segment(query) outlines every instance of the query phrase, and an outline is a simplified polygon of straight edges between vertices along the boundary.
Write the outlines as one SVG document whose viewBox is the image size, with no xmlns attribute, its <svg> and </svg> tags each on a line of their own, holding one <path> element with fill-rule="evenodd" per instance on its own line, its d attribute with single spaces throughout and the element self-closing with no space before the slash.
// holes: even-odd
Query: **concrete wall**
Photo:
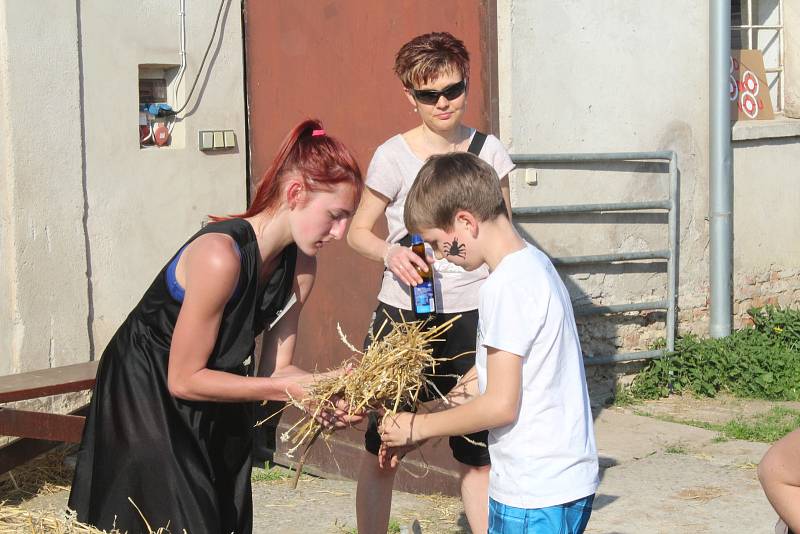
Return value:
<svg viewBox="0 0 800 534">
<path fill-rule="evenodd" d="M 707 279 L 707 181 L 707 62 L 708 13 L 691 0 L 650 2 L 646 11 L 637 2 L 533 2 L 502 0 L 498 2 L 498 34 L 507 36 L 499 42 L 501 135 L 513 153 L 600 152 L 675 150 L 678 154 L 680 180 L 681 284 Z M 589 165 L 545 167 L 538 171 L 536 185 L 526 185 L 521 171 L 512 176 L 513 204 L 517 206 L 661 199 L 669 193 L 665 165 Z M 535 222 L 520 220 L 522 230 L 551 255 L 599 254 L 615 251 L 638 251 L 668 248 L 667 217 L 662 213 L 574 216 L 539 218 Z M 663 263 L 594 266 L 572 274 L 567 281 L 575 300 L 599 303 L 616 303 L 665 298 L 666 270 Z M 596 346 L 587 343 L 587 352 L 598 354 L 613 352 L 623 341 L 599 332 Z M 639 340 L 629 339 L 626 348 L 642 348 L 653 340 L 648 337 Z"/>
<path fill-rule="evenodd" d="M 800 118 L 800 76 L 790 74 L 800 72 L 800 38 L 797 37 L 797 32 L 800 31 L 800 2 L 785 1 L 783 14 L 784 18 L 784 26 L 789 29 L 786 36 L 793 35 L 793 38 L 789 38 L 785 39 L 785 48 L 784 52 L 786 73 L 790 73 L 785 81 L 785 112 L 788 117 Z"/>
<path fill-rule="evenodd" d="M 137 122 L 138 64 L 179 64 L 178 1 L 149 0 L 138 2 L 88 2 L 82 19 L 86 114 L 87 185 L 89 205 L 88 230 L 92 268 L 95 345 L 99 355 L 111 335 L 169 256 L 198 228 L 208 213 L 224 214 L 244 210 L 246 202 L 245 175 L 243 68 L 240 2 L 228 1 L 219 26 L 224 30 L 209 54 L 210 70 L 203 73 L 197 85 L 185 126 L 185 139 L 174 140 L 185 148 L 139 150 L 136 128 L 130 127 Z M 187 92 L 196 76 L 214 24 L 217 3 L 187 2 L 186 26 L 187 42 L 187 67 L 183 86 Z M 197 149 L 197 131 L 203 129 L 235 129 L 240 149 L 234 153 L 204 154 Z"/>
<path fill-rule="evenodd" d="M 513 153 L 600 152 L 670 150 L 677 151 L 680 182 L 680 235 L 679 288 L 680 329 L 707 334 L 708 256 L 708 6 L 691 0 L 652 0 L 644 10 L 641 3 L 622 0 L 595 2 L 585 0 L 534 2 L 522 0 L 498 0 L 500 119 L 501 137 Z M 749 278 L 783 280 L 787 292 L 780 303 L 798 305 L 800 282 L 792 268 L 800 263 L 798 197 L 796 184 L 800 137 L 786 137 L 778 140 L 760 139 L 735 144 L 735 280 L 739 294 Z M 512 174 L 512 202 L 515 206 L 664 199 L 667 192 L 663 166 L 597 164 L 562 166 L 538 166 L 534 186 L 526 182 L 524 170 Z M 667 248 L 666 216 L 653 213 L 612 215 L 568 216 L 518 220 L 521 231 L 552 256 Z M 568 286 L 577 302 L 620 303 L 665 298 L 667 280 L 663 263 L 632 263 L 566 270 Z M 581 320 L 585 352 L 592 354 L 643 349 L 664 334 L 664 313 Z M 750 299 L 776 289 L 750 290 Z"/>
<path fill-rule="evenodd" d="M 2 252 L 0 276 L 2 316 L 0 320 L 0 374 L 44 368 L 89 359 L 87 330 L 86 261 L 81 219 L 83 209 L 77 21 L 76 3 L 54 0 L 36 3 L 13 1 L 0 4 L 0 63 L 2 86 L 0 124 L 4 149 L 1 181 L 4 192 L 1 219 Z"/>
<path fill-rule="evenodd" d="M 734 141 L 734 297 L 735 323 L 740 324 L 747 320 L 746 312 L 749 307 L 776 304 L 784 307 L 800 305 L 800 193 L 798 181 L 800 165 L 800 137 Z"/>
<path fill-rule="evenodd" d="M 227 1 L 216 37 L 184 120 L 175 127 L 172 147 L 140 149 L 138 139 L 138 70 L 140 64 L 179 64 L 179 1 L 98 2 L 50 0 L 36 1 L 13 0 L 0 3 L 0 37 L 2 165 L 0 208 L 0 374 L 57 366 L 99 357 L 107 341 L 163 265 L 180 244 L 198 229 L 208 213 L 229 213 L 245 208 L 246 186 L 241 6 L 238 0 Z M 196 75 L 213 29 L 218 4 L 186 2 L 187 66 L 179 99 L 184 98 Z M 240 148 L 223 153 L 205 154 L 196 148 L 199 129 L 233 129 Z"/>
</svg>

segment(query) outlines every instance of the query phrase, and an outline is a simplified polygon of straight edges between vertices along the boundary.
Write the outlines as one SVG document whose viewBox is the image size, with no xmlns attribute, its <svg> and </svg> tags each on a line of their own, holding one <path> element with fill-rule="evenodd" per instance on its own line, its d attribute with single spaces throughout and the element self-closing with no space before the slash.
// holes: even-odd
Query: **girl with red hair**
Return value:
<svg viewBox="0 0 800 534">
<path fill-rule="evenodd" d="M 292 365 L 299 314 L 311 291 L 316 272 L 316 253 L 329 241 L 342 238 L 364 186 L 354 155 L 340 142 L 325 133 L 320 122 L 307 119 L 289 133 L 260 184 L 250 208 L 240 215 L 216 218 L 193 236 L 165 265 L 103 352 L 78 458 L 69 504 L 79 520 L 107 530 L 114 528 L 131 533 L 148 531 L 129 497 L 152 526 L 167 525 L 174 532 L 252 532 L 251 457 L 254 401 L 302 399 L 314 376 Z M 339 411 L 322 416 L 327 427 L 340 427 L 354 421 Z M 254 338 L 264 332 L 260 362 L 254 362 Z"/>
</svg>

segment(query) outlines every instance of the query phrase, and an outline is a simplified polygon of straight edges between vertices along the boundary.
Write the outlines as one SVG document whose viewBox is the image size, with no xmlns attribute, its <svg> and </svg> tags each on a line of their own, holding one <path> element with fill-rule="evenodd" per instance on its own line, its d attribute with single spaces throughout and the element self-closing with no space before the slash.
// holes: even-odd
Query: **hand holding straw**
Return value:
<svg viewBox="0 0 800 534">
<path fill-rule="evenodd" d="M 429 385 L 435 388 L 425 375 L 427 369 L 435 369 L 437 361 L 432 355 L 431 342 L 442 341 L 438 336 L 447 331 L 459 315 L 440 325 L 426 329 L 427 324 L 419 321 L 409 322 L 394 322 L 388 317 L 379 330 L 379 334 L 390 325 L 391 331 L 385 336 L 376 335 L 376 339 L 365 352 L 357 351 L 340 331 L 341 340 L 354 352 L 362 355 L 360 361 L 351 358 L 345 365 L 347 371 L 322 378 L 309 387 L 307 397 L 300 402 L 292 399 L 291 404 L 306 410 L 305 415 L 280 438 L 284 441 L 289 441 L 295 445 L 286 453 L 291 456 L 302 444 L 307 443 L 298 466 L 298 477 L 309 448 L 321 434 L 325 437 L 331 433 L 319 419 L 325 420 L 324 412 L 335 413 L 338 400 L 343 400 L 347 410 L 346 416 L 355 417 L 372 410 L 393 414 L 406 406 L 417 406 L 421 390 L 427 392 Z"/>
</svg>

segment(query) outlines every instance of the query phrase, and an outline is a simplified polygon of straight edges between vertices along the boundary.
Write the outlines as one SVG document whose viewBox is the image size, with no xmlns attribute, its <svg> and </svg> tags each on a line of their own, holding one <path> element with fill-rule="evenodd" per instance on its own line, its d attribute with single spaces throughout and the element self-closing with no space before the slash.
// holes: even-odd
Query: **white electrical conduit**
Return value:
<svg viewBox="0 0 800 534">
<path fill-rule="evenodd" d="M 180 54 L 181 64 L 178 72 L 176 75 L 176 79 L 173 85 L 174 91 L 174 97 L 173 101 L 175 106 L 177 106 L 178 100 L 178 90 L 186 68 L 186 43 L 185 0 L 180 0 L 180 8 L 179 12 L 180 22 Z"/>
</svg>

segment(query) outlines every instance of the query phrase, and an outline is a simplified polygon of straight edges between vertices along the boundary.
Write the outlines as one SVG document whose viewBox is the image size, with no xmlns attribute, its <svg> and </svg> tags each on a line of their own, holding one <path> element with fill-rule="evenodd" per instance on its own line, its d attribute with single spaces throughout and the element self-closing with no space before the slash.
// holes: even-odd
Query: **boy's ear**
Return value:
<svg viewBox="0 0 800 534">
<path fill-rule="evenodd" d="M 473 238 L 477 238 L 478 233 L 479 220 L 471 212 L 464 210 L 459 210 L 455 216 L 455 224 L 467 230 Z"/>
</svg>

